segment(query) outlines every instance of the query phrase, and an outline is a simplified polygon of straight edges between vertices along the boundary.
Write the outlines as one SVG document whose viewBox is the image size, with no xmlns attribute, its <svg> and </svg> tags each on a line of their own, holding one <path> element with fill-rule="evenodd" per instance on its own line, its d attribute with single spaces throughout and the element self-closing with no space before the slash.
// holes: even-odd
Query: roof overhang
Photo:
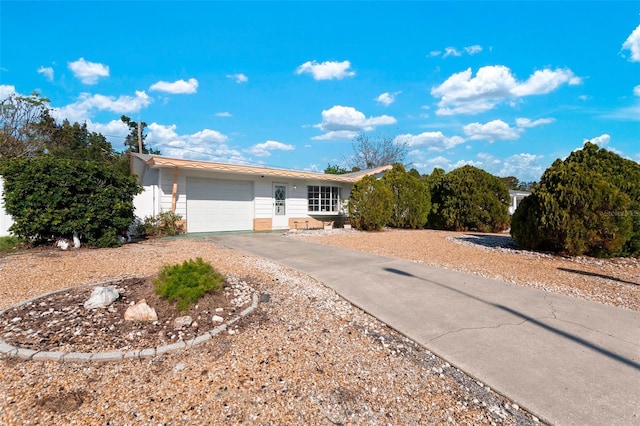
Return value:
<svg viewBox="0 0 640 426">
<path fill-rule="evenodd" d="M 132 156 L 141 160 L 150 168 L 174 168 L 225 173 L 238 174 L 263 177 L 266 176 L 282 178 L 291 178 L 309 180 L 317 180 L 337 182 L 346 182 L 353 183 L 359 180 L 366 175 L 376 175 L 392 169 L 391 165 L 361 171 L 344 175 L 339 175 L 271 168 L 212 162 L 195 160 L 179 159 L 156 155 L 132 153 Z"/>
</svg>

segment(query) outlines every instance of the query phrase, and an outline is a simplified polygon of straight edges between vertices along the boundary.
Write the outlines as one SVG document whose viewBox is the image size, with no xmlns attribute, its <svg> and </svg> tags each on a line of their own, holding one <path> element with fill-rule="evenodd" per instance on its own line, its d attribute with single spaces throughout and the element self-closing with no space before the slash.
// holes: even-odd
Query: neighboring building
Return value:
<svg viewBox="0 0 640 426">
<path fill-rule="evenodd" d="M 346 216 L 345 206 L 354 183 L 366 175 L 380 176 L 393 167 L 390 165 L 360 172 L 337 175 L 180 159 L 154 155 L 133 153 L 131 157 L 132 172 L 138 177 L 138 181 L 144 188 L 144 192 L 134 199 L 136 217 L 154 216 L 163 211 L 171 211 L 183 217 L 187 233 L 225 231 L 262 231 L 266 230 L 319 228 L 332 223 L 340 224 Z"/>
<path fill-rule="evenodd" d="M 523 199 L 529 195 L 530 195 L 530 192 L 526 191 L 514 190 L 509 190 L 511 201 L 509 208 L 509 215 L 513 215 L 519 204 Z"/>
</svg>

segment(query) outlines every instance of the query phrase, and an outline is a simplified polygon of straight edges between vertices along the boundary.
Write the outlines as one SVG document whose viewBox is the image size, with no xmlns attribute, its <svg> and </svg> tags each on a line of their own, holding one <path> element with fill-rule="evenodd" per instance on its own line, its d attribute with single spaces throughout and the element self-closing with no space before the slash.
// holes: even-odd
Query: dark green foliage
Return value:
<svg viewBox="0 0 640 426">
<path fill-rule="evenodd" d="M 349 204 L 349 214 L 351 223 L 353 227 L 360 230 L 373 231 L 381 230 L 389 221 L 391 217 L 392 195 L 388 187 L 381 181 L 372 176 L 366 176 L 354 184 L 351 193 Z"/>
<path fill-rule="evenodd" d="M 160 150 L 155 150 L 147 146 L 145 130 L 147 127 L 147 122 L 137 122 L 133 120 L 128 116 L 122 115 L 120 120 L 129 127 L 130 133 L 126 136 L 124 145 L 125 145 L 127 151 L 137 153 L 140 151 L 139 146 L 140 144 L 142 149 L 141 152 L 151 154 L 160 155 Z M 138 143 L 139 137 L 140 136 L 141 144 Z"/>
<path fill-rule="evenodd" d="M 406 171 L 403 165 L 398 163 L 393 166 L 392 170 L 386 173 L 382 179 L 383 183 L 390 189 L 392 196 L 392 210 L 389 225 L 398 228 L 421 228 L 425 226 L 431 207 L 429 190 L 426 184 L 418 178 Z"/>
<path fill-rule="evenodd" d="M 17 236 L 39 244 L 61 237 L 69 238 L 76 232 L 88 246 L 106 247 L 119 245 L 118 236 L 120 232 L 127 229 L 134 219 L 133 210 L 133 197 L 141 191 L 134 178 L 114 170 L 109 164 L 68 159 L 58 159 L 48 154 L 33 158 L 18 158 L 3 162 L 0 172 L 5 181 L 4 193 L 5 209 L 15 221 L 10 230 Z"/>
<path fill-rule="evenodd" d="M 324 171 L 325 174 L 335 174 L 337 175 L 349 173 L 349 170 L 346 169 L 336 164 L 334 165 L 330 164 L 329 163 L 327 167 Z"/>
<path fill-rule="evenodd" d="M 586 143 L 583 149 L 573 152 L 564 162 L 558 159 L 543 175 L 539 184 L 534 187 L 531 195 L 523 200 L 513 216 L 511 234 L 518 243 L 524 247 L 537 250 L 546 250 L 573 255 L 584 254 L 601 257 L 624 255 L 640 256 L 640 165 L 590 143 Z"/>
<path fill-rule="evenodd" d="M 433 228 L 459 231 L 498 232 L 508 228 L 510 219 L 508 212 L 510 197 L 507 189 L 501 179 L 475 167 L 467 165 L 443 175 L 437 168 L 427 180 L 431 190 L 432 209 L 429 219 L 428 225 Z"/>
<path fill-rule="evenodd" d="M 182 311 L 188 310 L 191 303 L 195 303 L 208 292 L 221 290 L 225 277 L 215 270 L 211 264 L 198 257 L 195 261 L 191 260 L 185 261 L 181 264 L 171 265 L 165 265 L 162 269 L 158 277 L 154 281 L 156 293 L 164 297 L 169 301 L 177 301 L 177 310 Z"/>
</svg>

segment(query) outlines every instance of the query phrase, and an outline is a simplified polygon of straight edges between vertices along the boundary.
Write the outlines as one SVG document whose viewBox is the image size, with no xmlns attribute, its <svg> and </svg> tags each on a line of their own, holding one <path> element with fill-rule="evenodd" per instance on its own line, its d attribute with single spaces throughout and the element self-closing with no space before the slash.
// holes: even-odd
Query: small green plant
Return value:
<svg viewBox="0 0 640 426">
<path fill-rule="evenodd" d="M 20 240 L 16 237 L 12 236 L 6 236 L 4 237 L 0 237 L 0 253 L 8 253 L 17 250 L 21 244 Z"/>
<path fill-rule="evenodd" d="M 170 301 L 177 301 L 177 311 L 187 311 L 191 303 L 195 303 L 208 292 L 219 291 L 222 287 L 225 277 L 214 269 L 211 264 L 198 257 L 195 261 L 191 260 L 185 261 L 181 264 L 169 265 L 165 265 L 161 270 L 159 276 L 154 280 L 155 292 Z"/>
<path fill-rule="evenodd" d="M 184 232 L 182 221 L 182 216 L 170 211 L 164 211 L 155 216 L 149 216 L 145 217 L 142 223 L 137 226 L 137 233 L 147 236 L 173 236 Z"/>
</svg>

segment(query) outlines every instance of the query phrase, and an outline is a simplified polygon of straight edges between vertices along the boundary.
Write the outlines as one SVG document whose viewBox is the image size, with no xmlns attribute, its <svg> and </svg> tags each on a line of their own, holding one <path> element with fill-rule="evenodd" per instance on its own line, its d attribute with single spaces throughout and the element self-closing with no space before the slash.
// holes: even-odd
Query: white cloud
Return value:
<svg viewBox="0 0 640 426">
<path fill-rule="evenodd" d="M 551 118 L 544 118 L 536 120 L 531 121 L 533 120 L 526 118 L 516 118 L 516 123 L 517 127 L 522 129 L 525 128 L 530 128 L 542 125 L 551 123 L 555 121 L 555 119 Z"/>
<path fill-rule="evenodd" d="M 439 56 L 442 52 L 438 50 L 433 50 L 435 51 L 430 51 L 429 54 L 430 57 L 434 57 Z"/>
<path fill-rule="evenodd" d="M 37 72 L 40 74 L 44 75 L 47 80 L 49 81 L 53 81 L 54 75 L 54 71 L 52 67 L 46 67 L 42 66 L 38 68 Z"/>
<path fill-rule="evenodd" d="M 320 129 L 327 134 L 313 139 L 336 139 L 343 136 L 348 136 L 352 139 L 358 132 L 375 130 L 375 126 L 395 124 L 396 120 L 394 117 L 386 115 L 366 118 L 364 114 L 352 107 L 336 105 L 328 110 L 322 110 L 322 122 L 313 126 Z"/>
<path fill-rule="evenodd" d="M 196 93 L 198 86 L 198 82 L 195 78 L 191 78 L 187 81 L 182 79 L 172 82 L 160 81 L 152 85 L 149 89 L 151 91 L 158 91 L 170 93 L 175 94 L 191 94 Z"/>
<path fill-rule="evenodd" d="M 462 55 L 456 48 L 452 47 L 446 47 L 445 50 L 445 52 L 443 56 L 445 58 L 449 56 L 453 56 L 458 57 Z"/>
<path fill-rule="evenodd" d="M 318 136 L 315 136 L 310 139 L 314 140 L 351 140 L 358 136 L 359 132 L 357 131 L 343 130 L 338 131 L 330 131 Z"/>
<path fill-rule="evenodd" d="M 268 157 L 271 155 L 271 151 L 276 150 L 287 151 L 291 151 L 296 148 L 292 145 L 286 144 L 276 141 L 269 140 L 265 142 L 257 144 L 250 148 L 248 151 L 252 154 L 259 157 Z"/>
<path fill-rule="evenodd" d="M 67 119 L 72 122 L 76 121 L 81 122 L 88 120 L 91 116 L 92 109 L 107 110 L 119 114 L 126 114 L 138 112 L 152 103 L 152 99 L 143 91 L 136 91 L 134 96 L 121 96 L 117 98 L 98 94 L 94 95 L 87 93 L 82 93 L 76 102 L 59 108 L 53 108 L 52 115 L 59 120 Z"/>
<path fill-rule="evenodd" d="M 436 97 L 440 97 L 436 114 L 441 115 L 449 115 L 465 113 L 474 114 L 492 109 L 499 103 L 507 99 L 515 97 L 549 93 L 564 83 L 573 84 L 579 84 L 581 80 L 568 69 L 544 70 L 534 72 L 526 82 L 518 82 L 512 74 L 510 69 L 503 65 L 480 67 L 474 78 L 471 68 L 452 75 L 439 86 L 432 88 L 431 94 Z"/>
<path fill-rule="evenodd" d="M 235 74 L 227 74 L 226 77 L 231 79 L 235 80 L 235 82 L 239 84 L 248 82 L 248 78 L 245 74 L 241 73 L 237 73 Z"/>
<path fill-rule="evenodd" d="M 522 181 L 538 181 L 547 167 L 541 163 L 544 157 L 545 156 L 526 153 L 520 153 L 506 158 L 502 163 L 502 167 L 495 172 L 489 171 L 499 176 L 515 176 Z"/>
<path fill-rule="evenodd" d="M 598 146 L 603 147 L 609 144 L 611 137 L 609 134 L 602 134 L 602 135 L 589 139 L 584 139 L 582 143 L 591 142 L 598 145 Z"/>
<path fill-rule="evenodd" d="M 633 88 L 633 94 L 636 96 L 640 96 L 640 85 L 638 85 Z"/>
<path fill-rule="evenodd" d="M 622 47 L 623 50 L 628 50 L 631 52 L 631 56 L 630 61 L 635 62 L 640 62 L 640 24 L 635 29 L 629 36 L 623 44 Z"/>
<path fill-rule="evenodd" d="M 386 106 L 387 106 L 391 104 L 396 101 L 395 100 L 396 96 L 402 92 L 398 91 L 393 93 L 385 92 L 381 94 L 373 100 Z"/>
<path fill-rule="evenodd" d="M 227 136 L 215 130 L 207 129 L 191 134 L 180 135 L 176 131 L 176 125 L 161 125 L 154 122 L 148 126 L 149 132 L 147 138 L 149 145 L 153 147 L 159 147 L 163 155 L 180 158 L 215 161 L 239 164 L 247 163 L 247 160 L 240 151 L 229 147 L 226 143 L 228 139 Z"/>
<path fill-rule="evenodd" d="M 494 120 L 483 124 L 476 122 L 465 125 L 463 129 L 466 135 L 472 140 L 486 140 L 490 142 L 494 142 L 498 140 L 511 140 L 518 139 L 520 135 L 519 129 L 512 128 L 505 122 L 501 120 Z"/>
<path fill-rule="evenodd" d="M 527 81 L 518 85 L 511 90 L 511 93 L 517 96 L 523 96 L 545 94 L 554 90 L 562 84 L 567 83 L 570 85 L 577 85 L 581 83 L 581 79 L 575 76 L 571 70 L 567 69 L 556 69 L 555 71 L 548 69 L 536 71 L 531 75 Z"/>
<path fill-rule="evenodd" d="M 314 60 L 315 61 L 308 61 L 297 68 L 295 73 L 299 75 L 305 73 L 311 74 L 315 80 L 319 80 L 342 79 L 346 77 L 351 77 L 355 75 L 355 72 L 349 70 L 351 65 L 349 61 L 346 60 L 341 62 L 333 61 L 327 61 L 320 63 Z"/>
<path fill-rule="evenodd" d="M 0 85 L 0 100 L 3 100 L 12 95 L 16 93 L 15 86 L 13 85 Z"/>
<path fill-rule="evenodd" d="M 80 79 L 82 83 L 90 85 L 96 83 L 100 77 L 109 77 L 109 67 L 99 63 L 90 62 L 81 57 L 81 58 L 76 61 L 68 63 L 68 67 L 73 73 L 75 77 Z"/>
<path fill-rule="evenodd" d="M 479 45 L 474 45 L 470 46 L 464 47 L 465 52 L 469 55 L 474 55 L 479 53 L 483 50 L 481 46 Z"/>
<path fill-rule="evenodd" d="M 409 134 L 399 135 L 394 138 L 394 142 L 399 143 L 406 143 L 411 148 L 417 148 L 426 147 L 428 151 L 436 151 L 438 152 L 450 149 L 465 142 L 465 139 L 459 136 L 446 137 L 442 132 L 438 131 L 436 132 L 426 132 L 416 135 Z"/>
<path fill-rule="evenodd" d="M 215 116 L 220 117 L 232 117 L 232 114 L 230 112 L 224 111 L 223 112 L 219 112 L 215 113 Z"/>
</svg>

